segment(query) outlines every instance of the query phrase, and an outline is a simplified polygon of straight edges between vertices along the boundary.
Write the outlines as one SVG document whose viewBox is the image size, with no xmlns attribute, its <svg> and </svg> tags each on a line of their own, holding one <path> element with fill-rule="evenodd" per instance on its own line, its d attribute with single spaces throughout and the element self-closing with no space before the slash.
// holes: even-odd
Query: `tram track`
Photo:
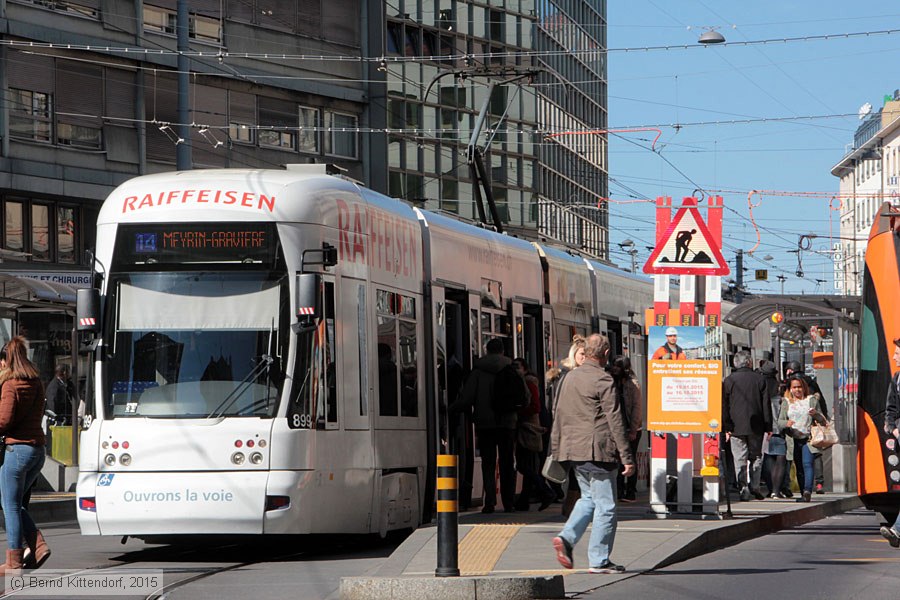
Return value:
<svg viewBox="0 0 900 600">
<path fill-rule="evenodd" d="M 248 544 L 230 542 L 223 545 L 176 549 L 171 546 L 151 548 L 137 551 L 136 553 L 165 554 L 157 560 L 155 556 L 142 556 L 135 560 L 117 559 L 117 564 L 100 564 L 70 571 L 67 576 L 88 574 L 100 571 L 113 572 L 134 569 L 163 571 L 164 575 L 170 576 L 174 574 L 190 572 L 192 575 L 164 585 L 161 589 L 145 596 L 145 600 L 162 600 L 177 589 L 198 581 L 223 573 L 259 564 L 289 560 L 309 555 L 310 551 L 291 552 L 267 555 L 258 560 L 237 562 L 220 566 L 148 566 L 153 563 L 172 563 L 174 558 L 183 561 L 190 558 L 191 554 L 208 554 L 232 549 L 239 550 L 247 548 Z M 26 595 L 23 590 L 1 591 L 0 598 L 8 598 Z M 197 563 L 209 563 L 209 558 L 205 560 L 198 560 Z"/>
</svg>

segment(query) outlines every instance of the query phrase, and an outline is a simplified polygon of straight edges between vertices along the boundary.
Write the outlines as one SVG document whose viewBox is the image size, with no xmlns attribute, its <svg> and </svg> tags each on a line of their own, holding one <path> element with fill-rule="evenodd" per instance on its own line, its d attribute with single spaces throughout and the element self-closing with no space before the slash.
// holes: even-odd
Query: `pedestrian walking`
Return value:
<svg viewBox="0 0 900 600">
<path fill-rule="evenodd" d="M 887 395 L 885 416 L 884 431 L 900 443 L 900 338 L 893 339 L 894 349 L 892 358 L 898 370 L 891 380 Z M 892 525 L 881 527 L 880 534 L 887 539 L 892 547 L 900 549 L 900 514 Z"/>
<path fill-rule="evenodd" d="M 765 497 L 759 489 L 762 464 L 762 444 L 765 433 L 770 432 L 772 427 L 771 403 L 766 396 L 767 385 L 762 375 L 752 370 L 750 353 L 742 351 L 734 355 L 733 364 L 735 369 L 723 382 L 722 408 L 723 414 L 723 427 L 734 458 L 734 467 L 742 501 L 750 500 L 751 496 L 760 500 Z"/>
<path fill-rule="evenodd" d="M 3 464 L 0 468 L 0 503 L 3 509 L 7 538 L 6 562 L 0 569 L 0 576 L 11 570 L 40 567 L 49 557 L 51 552 L 41 533 L 23 505 L 24 494 L 37 478 L 45 459 L 45 438 L 41 425 L 45 400 L 44 389 L 35 366 L 28 360 L 25 339 L 17 335 L 6 346 L 7 369 L 0 371 L 0 434 L 6 438 Z M 26 546 L 30 550 L 28 564 L 24 563 Z"/>
<path fill-rule="evenodd" d="M 805 373 L 801 364 L 797 361 L 788 361 L 785 366 L 786 379 L 795 374 L 802 378 L 808 386 L 810 394 L 817 394 L 820 400 L 818 404 L 818 409 L 827 421 L 829 415 L 824 395 L 816 380 Z M 818 449 L 813 454 L 814 490 L 816 494 L 824 494 L 824 471 L 823 467 L 824 459 L 824 451 Z"/>
<path fill-rule="evenodd" d="M 808 444 L 812 421 L 824 425 L 827 421 L 818 409 L 821 398 L 816 394 L 811 394 L 804 378 L 796 373 L 789 378 L 786 402 L 782 403 L 777 425 L 784 430 L 790 437 L 788 452 L 792 452 L 796 469 L 798 483 L 803 493 L 797 502 L 810 502 L 814 481 L 813 472 L 813 454 L 821 451 Z"/>
<path fill-rule="evenodd" d="M 610 349 L 609 338 L 600 334 L 593 334 L 586 340 L 584 365 L 568 374 L 556 402 L 556 413 L 551 438 L 551 451 L 554 457 L 572 467 L 581 495 L 562 530 L 552 541 L 557 558 L 564 568 L 570 569 L 574 567 L 573 549 L 585 532 L 588 525 L 593 524 L 588 546 L 589 573 L 620 573 L 625 571 L 624 566 L 613 563 L 610 559 L 616 532 L 616 478 L 620 464 L 625 464 L 625 477 L 634 473 L 634 459 L 629 448 L 626 422 L 620 406 L 616 401 L 613 379 L 605 369 Z"/>
</svg>

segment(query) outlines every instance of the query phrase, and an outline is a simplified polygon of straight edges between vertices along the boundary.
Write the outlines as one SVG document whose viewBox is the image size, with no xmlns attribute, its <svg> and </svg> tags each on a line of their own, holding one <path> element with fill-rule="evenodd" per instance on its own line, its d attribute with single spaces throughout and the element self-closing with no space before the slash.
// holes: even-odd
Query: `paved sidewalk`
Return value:
<svg viewBox="0 0 900 600">
<path fill-rule="evenodd" d="M 494 579 L 539 578 L 562 576 L 566 596 L 596 589 L 642 572 L 658 568 L 786 528 L 817 520 L 858 507 L 861 503 L 855 494 L 836 494 L 814 495 L 811 503 L 772 499 L 732 503 L 733 519 L 723 519 L 693 515 L 658 518 L 648 510 L 646 494 L 634 504 L 619 503 L 619 521 L 612 559 L 629 570 L 622 575 L 592 575 L 587 572 L 587 533 L 575 549 L 575 570 L 562 569 L 557 560 L 550 541 L 561 529 L 565 520 L 560 513 L 560 505 L 555 504 L 543 512 L 498 513 L 483 515 L 479 512 L 467 512 L 459 516 L 459 563 L 462 579 L 470 578 L 473 582 L 472 589 Z M 368 581 L 353 581 L 347 578 L 342 597 L 355 598 L 354 585 L 374 582 L 381 578 L 393 582 L 393 591 L 380 597 L 403 597 L 402 586 L 398 587 L 398 581 L 432 579 L 428 586 L 432 592 L 440 589 L 441 581 L 454 578 L 435 578 L 437 543 L 436 526 L 427 526 L 413 533 Z M 451 594 L 436 597 L 467 597 L 456 583 L 447 582 Z M 524 592 L 515 596 L 522 598 L 546 597 Z M 476 593 L 479 600 L 489 597 L 484 592 Z"/>
</svg>

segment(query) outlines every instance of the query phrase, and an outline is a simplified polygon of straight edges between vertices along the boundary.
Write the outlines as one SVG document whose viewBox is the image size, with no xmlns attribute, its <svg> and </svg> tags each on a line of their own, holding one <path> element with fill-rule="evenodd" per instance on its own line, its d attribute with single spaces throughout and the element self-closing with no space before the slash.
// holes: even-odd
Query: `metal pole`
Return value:
<svg viewBox="0 0 900 600">
<path fill-rule="evenodd" d="M 437 455 L 437 567 L 435 573 L 435 577 L 456 577 L 460 575 L 458 564 L 458 500 L 457 456 L 449 454 Z"/>
<path fill-rule="evenodd" d="M 178 56 L 177 61 L 178 76 L 177 81 L 177 110 L 178 120 L 177 135 L 179 140 L 176 144 L 176 169 L 181 170 L 188 170 L 192 168 L 192 164 L 190 140 L 189 81 L 189 59 L 186 54 L 189 50 L 189 25 L 188 6 L 186 0 L 177 0 L 177 18 L 176 23 Z"/>
</svg>

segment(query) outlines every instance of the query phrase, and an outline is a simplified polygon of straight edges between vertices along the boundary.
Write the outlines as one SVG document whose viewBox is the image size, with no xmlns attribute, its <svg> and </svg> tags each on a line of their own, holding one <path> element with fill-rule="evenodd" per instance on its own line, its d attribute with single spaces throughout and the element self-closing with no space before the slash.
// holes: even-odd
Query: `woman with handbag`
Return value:
<svg viewBox="0 0 900 600">
<path fill-rule="evenodd" d="M 549 447 L 549 430 L 552 426 L 552 420 L 555 419 L 556 401 L 566 375 L 583 364 L 585 359 L 585 353 L 586 339 L 581 335 L 575 334 L 572 339 L 572 343 L 566 357 L 560 361 L 560 367 L 551 369 L 547 372 L 546 377 L 551 404 L 551 422 L 544 440 L 545 447 Z M 580 497 L 580 491 L 574 476 L 570 473 L 567 479 L 567 488 L 565 492 L 563 504 L 561 510 L 561 514 L 566 517 L 571 513 L 573 507 Z M 562 494 L 562 488 L 554 483 L 554 489 L 559 488 L 559 493 Z"/>
<path fill-rule="evenodd" d="M 798 483 L 802 491 L 802 496 L 797 502 L 810 502 L 814 480 L 813 454 L 821 451 L 809 445 L 810 428 L 813 421 L 823 425 L 828 422 L 818 409 L 819 398 L 818 394 L 810 394 L 808 384 L 798 373 L 789 377 L 788 386 L 778 419 L 778 426 L 787 434 L 788 450 L 794 457 Z"/>
<path fill-rule="evenodd" d="M 0 433 L 5 439 L 4 459 L 0 472 L 0 502 L 3 508 L 7 539 L 6 563 L 0 568 L 0 576 L 9 570 L 40 567 L 50 555 L 50 550 L 23 504 L 23 496 L 37 478 L 45 459 L 45 439 L 41 425 L 44 409 L 44 388 L 36 368 L 28 359 L 25 339 L 19 336 L 12 339 L 6 346 L 7 368 L 0 372 Z M 26 545 L 31 549 L 29 564 L 24 564 L 24 553 Z"/>
<path fill-rule="evenodd" d="M 516 510 L 525 511 L 529 510 L 532 493 L 540 498 L 539 511 L 545 510 L 555 500 L 556 496 L 540 473 L 540 454 L 543 449 L 543 439 L 544 429 L 541 424 L 539 416 L 541 403 L 538 379 L 530 370 L 524 359 L 516 358 L 512 362 L 520 375 L 524 378 L 531 397 L 529 405 L 519 410 L 518 415 L 516 453 L 516 470 L 523 475 L 522 489 L 515 505 Z"/>
</svg>

